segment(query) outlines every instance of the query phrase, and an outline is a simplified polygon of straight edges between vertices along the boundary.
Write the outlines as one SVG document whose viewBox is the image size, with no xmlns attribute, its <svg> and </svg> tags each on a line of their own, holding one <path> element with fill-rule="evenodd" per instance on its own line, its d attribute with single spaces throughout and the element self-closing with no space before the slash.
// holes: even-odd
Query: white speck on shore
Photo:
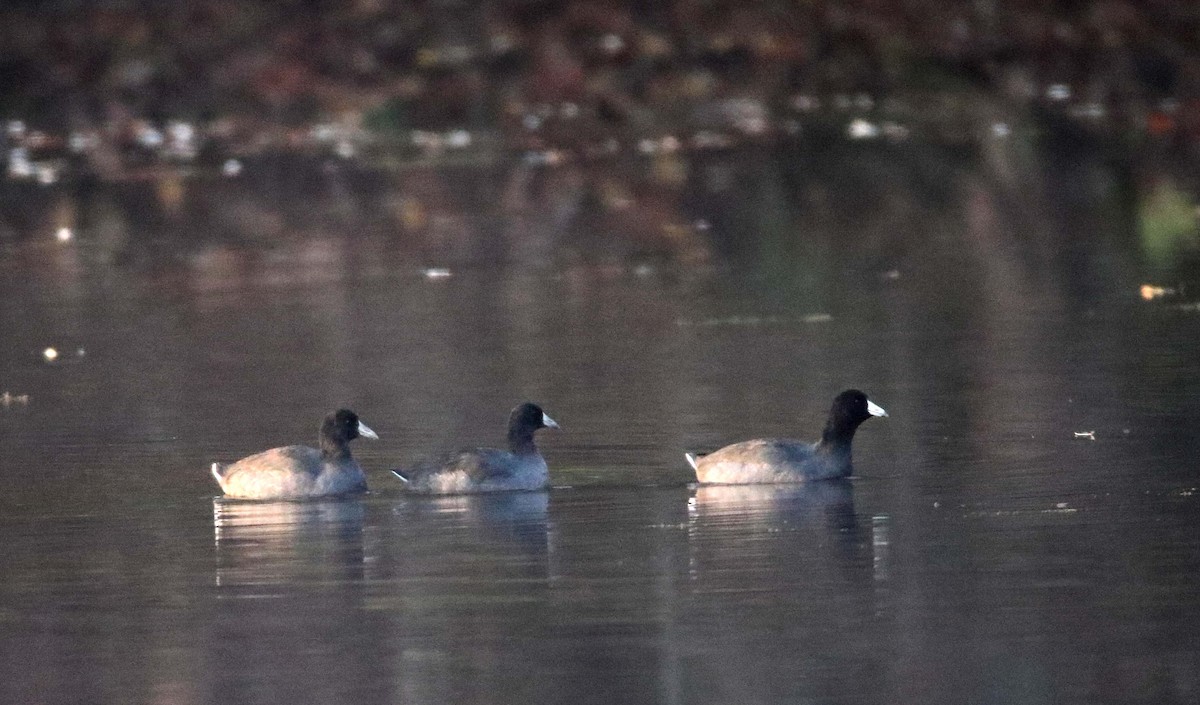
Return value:
<svg viewBox="0 0 1200 705">
<path fill-rule="evenodd" d="M 1046 88 L 1046 98 L 1052 101 L 1059 102 L 1069 100 L 1072 94 L 1070 86 L 1063 84 L 1052 84 Z"/>
<path fill-rule="evenodd" d="M 876 125 L 862 118 L 856 118 L 849 123 L 846 129 L 847 136 L 851 139 L 860 140 L 877 138 L 881 133 L 881 129 Z"/>
</svg>

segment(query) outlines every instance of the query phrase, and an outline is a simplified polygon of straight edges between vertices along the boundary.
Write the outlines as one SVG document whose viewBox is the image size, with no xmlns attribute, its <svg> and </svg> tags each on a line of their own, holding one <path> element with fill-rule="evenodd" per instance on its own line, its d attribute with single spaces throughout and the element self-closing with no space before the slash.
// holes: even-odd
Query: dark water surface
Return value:
<svg viewBox="0 0 1200 705">
<path fill-rule="evenodd" d="M 852 217 L 818 232 L 819 254 L 761 252 L 703 275 L 673 265 L 460 266 L 442 280 L 388 260 L 386 243 L 374 238 L 307 238 L 264 254 L 223 246 L 160 269 L 101 264 L 66 246 L 10 252 L 0 268 L 0 390 L 31 397 L 0 409 L 0 557 L 0 703 L 434 702 L 707 703 L 1189 703 L 1200 702 L 1200 353 L 1200 314 L 1172 305 L 1136 301 L 1139 267 L 1120 246 L 1078 247 L 1098 223 L 1077 219 L 1054 225 L 1051 251 L 1030 259 L 986 203 L 968 202 L 949 212 L 895 223 L 911 245 L 838 244 L 864 224 Z M 682 452 L 758 435 L 814 437 L 833 394 L 851 385 L 865 389 L 892 417 L 866 423 L 856 441 L 857 478 L 843 485 L 690 488 Z M 375 491 L 363 499 L 297 503 L 226 502 L 217 498 L 207 464 L 314 437 L 320 415 L 338 405 L 351 405 L 383 439 L 354 445 Z M 501 442 L 506 411 L 523 398 L 539 401 L 564 429 L 541 437 L 557 488 L 543 493 L 429 499 L 401 495 L 386 468 L 454 446 Z"/>
</svg>

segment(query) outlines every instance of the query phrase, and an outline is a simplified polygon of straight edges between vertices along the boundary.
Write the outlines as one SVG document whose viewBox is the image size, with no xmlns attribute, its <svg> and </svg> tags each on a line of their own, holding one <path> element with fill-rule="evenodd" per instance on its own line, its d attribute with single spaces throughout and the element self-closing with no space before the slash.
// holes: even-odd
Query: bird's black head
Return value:
<svg viewBox="0 0 1200 705">
<path fill-rule="evenodd" d="M 514 408 L 510 415 L 508 431 L 508 437 L 510 448 L 514 453 L 525 453 L 535 451 L 532 438 L 535 431 L 544 428 L 559 428 L 558 424 L 552 419 L 535 403 L 526 402 Z"/>
<path fill-rule="evenodd" d="M 854 432 L 861 423 L 874 416 L 887 417 L 887 411 L 872 402 L 861 390 L 851 389 L 842 392 L 834 399 L 822 440 L 828 443 L 841 442 L 848 443 L 853 438 Z"/>
<path fill-rule="evenodd" d="M 349 441 L 362 437 L 377 439 L 377 434 L 364 424 L 354 412 L 347 409 L 340 409 L 324 417 L 320 432 L 321 450 L 328 452 L 337 452 L 344 448 Z"/>
<path fill-rule="evenodd" d="M 322 427 L 322 434 L 344 441 L 354 440 L 359 437 L 359 418 L 354 412 L 347 409 L 340 409 L 325 417 Z"/>
<path fill-rule="evenodd" d="M 537 404 L 526 402 L 515 407 L 510 414 L 510 426 L 521 426 L 530 430 L 537 430 L 543 428 L 558 428 L 558 424 L 551 419 Z"/>
</svg>

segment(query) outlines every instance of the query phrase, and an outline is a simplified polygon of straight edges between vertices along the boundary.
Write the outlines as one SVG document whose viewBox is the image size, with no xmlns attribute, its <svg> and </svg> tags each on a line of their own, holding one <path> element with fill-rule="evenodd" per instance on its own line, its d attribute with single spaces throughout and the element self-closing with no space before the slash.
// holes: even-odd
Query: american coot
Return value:
<svg viewBox="0 0 1200 705">
<path fill-rule="evenodd" d="M 851 444 L 857 427 L 872 416 L 887 416 L 886 411 L 871 401 L 860 390 L 846 390 L 835 398 L 820 441 L 816 443 L 778 439 L 758 439 L 732 444 L 707 455 L 685 454 L 700 483 L 733 484 L 799 482 L 847 477 L 852 473 Z"/>
<path fill-rule="evenodd" d="M 253 499 L 281 499 L 315 497 L 365 492 L 367 487 L 363 471 L 351 455 L 348 443 L 360 436 L 378 440 L 378 435 L 360 421 L 355 412 L 341 409 L 324 417 L 319 434 L 319 449 L 296 445 L 271 449 L 245 458 L 229 465 L 213 463 L 212 474 L 228 497 Z"/>
<path fill-rule="evenodd" d="M 404 482 L 407 490 L 420 493 L 443 494 L 516 490 L 532 490 L 543 489 L 549 485 L 548 468 L 534 441 L 534 433 L 541 428 L 559 428 L 558 424 L 533 403 L 523 403 L 511 411 L 508 428 L 509 451 L 487 448 L 460 451 L 444 457 L 439 461 L 422 463 L 408 469 L 391 471 Z"/>
</svg>

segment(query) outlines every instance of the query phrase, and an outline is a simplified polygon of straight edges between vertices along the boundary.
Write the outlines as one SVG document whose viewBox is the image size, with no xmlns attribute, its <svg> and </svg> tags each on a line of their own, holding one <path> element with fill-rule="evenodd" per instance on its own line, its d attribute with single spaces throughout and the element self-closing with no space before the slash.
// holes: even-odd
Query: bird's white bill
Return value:
<svg viewBox="0 0 1200 705">
<path fill-rule="evenodd" d="M 543 425 L 548 428 L 557 429 L 561 427 L 550 417 L 543 412 Z"/>
<path fill-rule="evenodd" d="M 360 436 L 377 441 L 380 437 L 371 429 L 359 420 L 358 427 L 358 432 Z"/>
<path fill-rule="evenodd" d="M 884 409 L 868 399 L 867 406 L 868 413 L 877 417 L 887 417 L 888 413 Z"/>
</svg>

